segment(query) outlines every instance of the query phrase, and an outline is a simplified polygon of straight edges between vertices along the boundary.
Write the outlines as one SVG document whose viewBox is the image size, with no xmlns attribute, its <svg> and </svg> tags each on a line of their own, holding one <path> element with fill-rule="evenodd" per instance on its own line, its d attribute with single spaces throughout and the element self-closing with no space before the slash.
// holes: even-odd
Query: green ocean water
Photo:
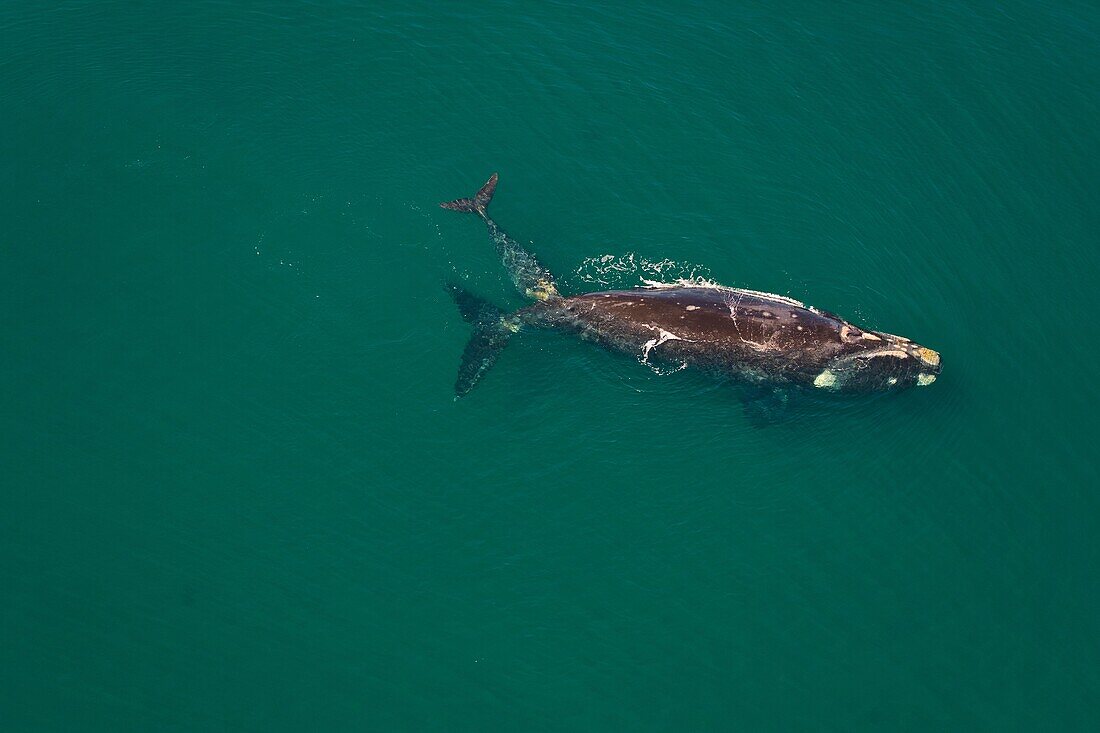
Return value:
<svg viewBox="0 0 1100 733">
<path fill-rule="evenodd" d="M 5 3 L 0 6 L 0 227 L 3 378 L 0 400 L 0 726 L 4 731 L 1095 730 L 1100 726 L 1100 504 L 1097 462 L 1100 133 L 1100 8 L 1089 2 L 913 3 L 413 3 Z M 736 392 L 686 371 L 667 375 L 560 334 L 522 333 L 468 398 L 452 400 L 457 363 L 469 333 L 441 284 L 454 280 L 506 307 L 521 305 L 476 219 L 436 208 L 438 201 L 471 194 L 493 170 L 501 173 L 492 215 L 577 292 L 690 276 L 789 295 L 877 329 L 903 334 L 942 352 L 945 371 L 933 386 L 879 399 L 840 402 L 760 428 L 746 418 Z"/>
</svg>

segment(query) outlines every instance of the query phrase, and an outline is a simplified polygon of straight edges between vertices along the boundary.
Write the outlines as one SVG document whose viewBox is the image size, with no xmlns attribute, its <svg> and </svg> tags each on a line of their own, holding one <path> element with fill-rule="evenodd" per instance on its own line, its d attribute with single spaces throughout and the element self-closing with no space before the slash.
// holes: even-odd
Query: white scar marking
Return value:
<svg viewBox="0 0 1100 733">
<path fill-rule="evenodd" d="M 927 386 L 933 383 L 936 379 L 936 375 L 932 374 L 922 373 L 918 375 L 917 382 L 918 386 Z"/>
<path fill-rule="evenodd" d="M 837 375 L 828 369 L 826 369 L 815 378 L 813 383 L 815 387 L 828 389 L 836 386 L 837 380 Z"/>
<path fill-rule="evenodd" d="M 647 327 L 655 329 L 659 332 L 659 338 L 651 339 L 644 343 L 640 361 L 656 373 L 660 375 L 675 373 L 687 367 L 687 362 L 683 361 L 679 366 L 669 372 L 662 372 L 654 365 L 648 362 L 649 355 L 653 349 L 668 341 L 676 340 L 691 341 L 691 339 L 684 339 L 677 335 L 652 324 L 647 324 Z"/>
<path fill-rule="evenodd" d="M 643 345 L 642 362 L 647 363 L 650 352 L 659 345 L 671 340 L 683 340 L 682 338 L 670 332 L 655 326 L 650 326 L 650 328 L 654 328 L 658 330 L 660 335 L 659 339 L 650 339 Z"/>
<path fill-rule="evenodd" d="M 690 305 L 686 307 L 686 310 L 691 311 L 697 310 L 699 307 L 694 305 Z"/>
<path fill-rule="evenodd" d="M 644 343 L 642 352 L 640 362 L 652 368 L 648 361 L 649 356 L 653 349 L 671 340 L 691 341 L 691 339 L 685 339 L 658 326 L 647 324 L 647 327 L 657 330 L 659 334 L 659 338 L 651 339 Z M 684 362 L 675 372 L 686 367 L 688 363 Z"/>
<path fill-rule="evenodd" d="M 747 291 L 731 289 L 725 293 L 724 300 L 738 334 L 739 339 L 755 351 L 762 352 L 771 350 L 772 346 L 769 342 L 759 342 L 743 337 L 737 315 L 737 309 L 746 293 L 754 293 L 757 291 Z M 737 293 L 736 298 L 731 293 Z"/>
</svg>

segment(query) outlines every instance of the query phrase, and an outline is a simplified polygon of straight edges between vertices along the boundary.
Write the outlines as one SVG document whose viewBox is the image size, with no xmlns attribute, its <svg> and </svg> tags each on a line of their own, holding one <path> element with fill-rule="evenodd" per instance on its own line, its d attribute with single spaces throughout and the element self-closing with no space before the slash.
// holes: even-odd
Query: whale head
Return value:
<svg viewBox="0 0 1100 733">
<path fill-rule="evenodd" d="M 942 370 L 942 361 L 939 353 L 903 337 L 881 332 L 865 331 L 846 324 L 841 330 L 842 349 L 814 379 L 814 386 L 823 389 L 851 392 L 891 391 L 916 386 L 928 386 L 934 382 Z"/>
</svg>

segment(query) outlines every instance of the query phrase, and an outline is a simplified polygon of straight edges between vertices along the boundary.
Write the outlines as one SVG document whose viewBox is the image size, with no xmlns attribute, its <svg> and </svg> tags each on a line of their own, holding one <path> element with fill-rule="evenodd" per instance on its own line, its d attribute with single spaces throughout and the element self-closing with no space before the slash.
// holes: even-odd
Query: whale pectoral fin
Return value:
<svg viewBox="0 0 1100 733">
<path fill-rule="evenodd" d="M 454 300 L 464 320 L 474 325 L 474 330 L 464 349 L 455 386 L 456 399 L 470 392 L 482 377 L 492 366 L 512 335 L 520 331 L 519 317 L 506 315 L 502 310 L 457 284 L 449 283 L 446 287 Z"/>
<path fill-rule="evenodd" d="M 456 398 L 468 394 L 492 366 L 512 335 L 518 331 L 518 322 L 503 318 L 496 321 L 478 323 L 463 352 L 455 385 Z"/>
<path fill-rule="evenodd" d="M 462 317 L 467 323 L 477 324 L 503 315 L 503 311 L 495 306 L 485 299 L 469 291 L 457 283 L 447 282 L 444 286 L 451 296 L 459 310 Z"/>
<path fill-rule="evenodd" d="M 750 424 L 757 429 L 773 426 L 782 422 L 790 416 L 790 396 L 788 392 L 780 388 L 768 387 L 748 387 L 741 395 L 741 400 L 744 413 Z"/>
</svg>

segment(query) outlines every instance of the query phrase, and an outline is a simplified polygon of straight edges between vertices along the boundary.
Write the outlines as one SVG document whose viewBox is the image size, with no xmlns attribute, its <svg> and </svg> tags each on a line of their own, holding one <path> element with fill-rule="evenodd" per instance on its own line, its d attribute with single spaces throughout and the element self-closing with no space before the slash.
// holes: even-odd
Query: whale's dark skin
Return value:
<svg viewBox="0 0 1100 733">
<path fill-rule="evenodd" d="M 798 387 L 829 392 L 869 392 L 901 389 L 933 382 L 942 368 L 939 354 L 908 339 L 883 332 L 865 330 L 838 317 L 783 296 L 710 284 L 684 283 L 562 296 L 548 270 L 489 218 L 485 210 L 496 188 L 496 173 L 474 198 L 444 203 L 444 208 L 477 213 L 486 221 L 489 234 L 519 291 L 537 302 L 508 316 L 454 285 L 451 289 L 464 316 L 476 326 L 463 358 L 455 393 L 466 394 L 491 365 L 511 334 L 523 327 L 548 328 L 573 333 L 614 351 L 630 354 L 647 363 L 659 361 L 690 367 L 746 383 L 776 388 Z"/>
<path fill-rule="evenodd" d="M 544 300 L 515 314 L 525 324 L 572 332 L 608 348 L 637 356 L 644 361 L 659 358 L 751 383 L 779 386 L 791 385 L 839 391 L 864 391 L 911 386 L 939 372 L 939 356 L 904 338 L 861 329 L 829 313 L 819 311 L 788 298 L 746 290 L 713 286 L 672 285 L 601 292 Z"/>
</svg>

